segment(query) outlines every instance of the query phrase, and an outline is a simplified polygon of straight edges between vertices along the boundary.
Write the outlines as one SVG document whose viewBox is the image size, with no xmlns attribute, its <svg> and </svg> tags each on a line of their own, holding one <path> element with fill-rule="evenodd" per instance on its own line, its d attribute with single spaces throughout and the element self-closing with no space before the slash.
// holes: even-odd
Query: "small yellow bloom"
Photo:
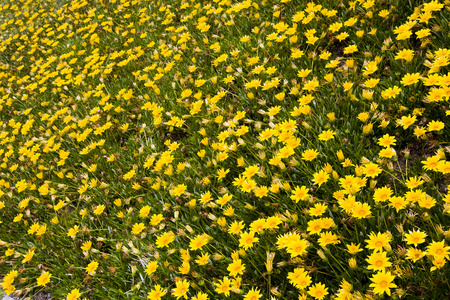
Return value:
<svg viewBox="0 0 450 300">
<path fill-rule="evenodd" d="M 139 234 L 141 232 L 145 229 L 145 227 L 144 223 L 135 223 L 133 226 L 132 231 L 131 233 L 135 235 Z"/>
<path fill-rule="evenodd" d="M 43 272 L 37 279 L 37 285 L 40 286 L 44 286 L 48 283 L 50 282 L 50 279 L 52 275 L 48 272 Z"/>
<path fill-rule="evenodd" d="M 97 270 L 99 264 L 97 263 L 99 262 L 93 261 L 91 263 L 90 262 L 86 268 L 87 273 L 90 275 L 94 275 L 96 270 Z"/>
</svg>

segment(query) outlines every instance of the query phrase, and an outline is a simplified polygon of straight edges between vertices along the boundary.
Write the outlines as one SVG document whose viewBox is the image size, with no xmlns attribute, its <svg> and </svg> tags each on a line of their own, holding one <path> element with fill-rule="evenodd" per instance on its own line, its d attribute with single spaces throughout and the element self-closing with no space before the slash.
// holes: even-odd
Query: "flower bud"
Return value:
<svg viewBox="0 0 450 300">
<path fill-rule="evenodd" d="M 349 264 L 350 268 L 355 269 L 357 267 L 357 263 L 355 258 L 350 258 L 349 260 Z"/>
</svg>

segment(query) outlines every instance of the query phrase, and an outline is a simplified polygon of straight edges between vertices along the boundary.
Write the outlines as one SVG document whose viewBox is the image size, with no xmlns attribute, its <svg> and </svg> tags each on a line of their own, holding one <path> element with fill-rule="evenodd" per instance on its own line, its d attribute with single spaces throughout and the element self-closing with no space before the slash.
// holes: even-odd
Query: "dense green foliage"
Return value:
<svg viewBox="0 0 450 300">
<path fill-rule="evenodd" d="M 57 299 L 247 299 L 378 299 L 385 298 L 426 299 L 446 296 L 450 288 L 449 254 L 450 170 L 449 123 L 450 1 L 363 0 L 310 2 L 297 0 L 125 1 L 0 0 L 0 275 L 4 292 L 28 297 L 44 290 Z"/>
</svg>

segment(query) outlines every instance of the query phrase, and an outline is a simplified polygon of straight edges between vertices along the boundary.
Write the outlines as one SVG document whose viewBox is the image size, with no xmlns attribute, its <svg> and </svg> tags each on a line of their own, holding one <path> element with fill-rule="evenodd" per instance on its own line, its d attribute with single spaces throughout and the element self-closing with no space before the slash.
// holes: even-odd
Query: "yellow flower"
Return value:
<svg viewBox="0 0 450 300">
<path fill-rule="evenodd" d="M 247 89 L 254 88 L 258 88 L 261 84 L 261 80 L 257 79 L 255 79 L 245 84 L 245 88 Z"/>
<path fill-rule="evenodd" d="M 289 279 L 290 283 L 294 285 L 297 289 L 303 290 L 307 288 L 311 283 L 312 282 L 311 278 L 305 270 L 304 268 L 296 268 L 292 271 L 294 272 L 289 272 L 287 278 Z"/>
<path fill-rule="evenodd" d="M 209 300 L 209 296 L 205 293 L 201 292 L 198 292 L 197 296 L 193 297 L 192 300 Z"/>
<path fill-rule="evenodd" d="M 245 232 L 243 233 L 242 233 L 240 238 L 239 241 L 239 247 L 241 247 L 245 250 L 246 250 L 251 247 L 252 247 L 255 242 L 258 242 L 259 238 L 255 237 L 255 232 Z"/>
<path fill-rule="evenodd" d="M 407 249 L 406 258 L 415 262 L 420 259 L 424 257 L 427 253 L 428 252 L 420 251 L 422 250 L 415 248 L 411 247 Z"/>
<path fill-rule="evenodd" d="M 369 116 L 370 115 L 366 112 L 361 112 L 363 113 L 359 113 L 357 117 L 361 122 L 366 122 L 368 120 Z"/>
<path fill-rule="evenodd" d="M 316 203 L 313 207 L 309 209 L 309 214 L 312 216 L 319 216 L 323 214 L 327 209 L 327 206 L 324 204 L 320 203 Z M 316 219 L 318 220 L 311 220 L 314 221 L 318 221 L 321 227 L 322 224 L 321 219 Z"/>
<path fill-rule="evenodd" d="M 244 300 L 257 300 L 262 296 L 259 291 L 258 289 L 253 288 L 245 295 Z"/>
<path fill-rule="evenodd" d="M 385 148 L 381 150 L 380 149 L 379 155 L 380 157 L 387 158 L 391 158 L 395 156 L 396 155 L 396 151 L 392 148 Z"/>
<path fill-rule="evenodd" d="M 435 257 L 440 257 L 438 256 L 445 257 L 447 260 L 449 257 L 449 252 L 450 248 L 449 246 L 445 246 L 445 241 L 435 242 L 434 241 L 430 243 L 427 248 L 427 253 Z"/>
<path fill-rule="evenodd" d="M 382 271 L 375 274 L 371 277 L 371 281 L 374 282 L 369 286 L 374 288 L 374 293 L 378 295 L 382 295 L 386 292 L 390 297 L 391 293 L 390 288 L 394 288 L 398 286 L 391 282 L 394 280 L 395 276 L 390 273 L 392 272 L 386 272 Z"/>
<path fill-rule="evenodd" d="M 439 172 L 444 173 L 442 174 L 446 174 L 450 173 L 450 161 L 439 161 L 437 168 Z"/>
<path fill-rule="evenodd" d="M 24 259 L 22 260 L 22 264 L 23 264 L 31 260 L 34 255 L 35 254 L 34 249 L 30 249 L 26 255 L 24 255 Z"/>
<path fill-rule="evenodd" d="M 173 190 L 173 194 L 176 196 L 180 196 L 186 191 L 187 187 L 187 186 L 183 184 L 180 184 L 176 186 Z"/>
<path fill-rule="evenodd" d="M 331 232 L 322 232 L 324 233 L 319 233 L 320 239 L 319 237 L 318 242 L 321 247 L 325 247 L 329 244 L 336 244 L 340 243 L 338 239 L 338 236 L 334 234 Z"/>
<path fill-rule="evenodd" d="M 266 224 L 266 220 L 262 218 L 260 218 L 254 221 L 250 224 L 250 231 L 254 232 L 255 233 L 262 233 Z"/>
<path fill-rule="evenodd" d="M 316 284 L 310 287 L 308 291 L 308 294 L 315 298 L 320 300 L 324 298 L 327 294 L 328 296 L 328 289 L 325 285 L 320 283 L 316 283 Z"/>
<path fill-rule="evenodd" d="M 230 169 L 226 169 L 226 170 L 223 168 L 221 168 L 221 169 L 217 171 L 217 176 L 219 181 L 220 180 L 224 178 L 225 178 L 225 176 L 229 173 Z"/>
<path fill-rule="evenodd" d="M 308 190 L 305 186 L 301 186 L 301 187 L 296 186 L 294 190 L 292 191 L 292 195 L 289 197 L 293 200 L 297 202 L 300 200 L 306 200 L 308 197 Z"/>
<path fill-rule="evenodd" d="M 135 223 L 133 226 L 131 233 L 135 235 L 139 234 L 143 229 L 144 231 L 145 227 L 144 223 Z"/>
<path fill-rule="evenodd" d="M 226 194 L 218 198 L 219 199 L 215 202 L 220 205 L 221 205 L 221 207 L 226 204 L 232 199 L 232 195 L 228 194 Z"/>
<path fill-rule="evenodd" d="M 326 182 L 329 178 L 330 176 L 324 171 L 322 170 L 317 173 L 315 173 L 313 174 L 313 178 L 314 184 L 320 185 Z"/>
<path fill-rule="evenodd" d="M 307 82 L 306 82 L 303 87 L 303 90 L 309 91 L 313 91 L 319 86 L 319 82 L 316 80 L 312 80 Z"/>
<path fill-rule="evenodd" d="M 379 16 L 383 18 L 386 18 L 389 14 L 390 13 L 389 10 L 384 9 L 379 12 Z"/>
<path fill-rule="evenodd" d="M 81 295 L 81 292 L 80 294 L 79 289 L 73 289 L 67 296 L 67 300 L 74 300 L 78 299 Z"/>
<path fill-rule="evenodd" d="M 291 147 L 287 146 L 280 149 L 277 155 L 277 157 L 281 159 L 290 157 L 292 155 L 295 153 L 294 149 Z"/>
<path fill-rule="evenodd" d="M 358 18 L 357 17 L 353 17 L 349 19 L 344 23 L 345 26 L 350 27 L 354 25 L 358 20 Z"/>
<path fill-rule="evenodd" d="M 349 244 L 351 245 L 347 245 L 347 250 L 349 253 L 354 255 L 355 254 L 363 250 L 360 248 L 360 244 L 356 245 L 353 243 Z"/>
<path fill-rule="evenodd" d="M 368 88 L 373 88 L 379 83 L 380 79 L 371 78 L 373 79 L 369 79 L 364 82 L 365 87 Z"/>
<path fill-rule="evenodd" d="M 323 229 L 322 226 L 322 221 L 319 219 L 312 219 L 314 220 L 310 220 L 308 223 L 307 231 L 311 234 L 317 234 Z"/>
<path fill-rule="evenodd" d="M 275 106 L 270 108 L 269 107 L 268 114 L 271 118 L 272 117 L 276 115 L 281 111 L 281 107 L 279 106 Z"/>
<path fill-rule="evenodd" d="M 331 130 L 325 130 L 327 131 L 323 131 L 320 135 L 319 133 L 319 140 L 327 141 L 333 138 L 335 134 L 335 132 Z"/>
<path fill-rule="evenodd" d="M 352 211 L 351 212 L 353 217 L 360 219 L 361 218 L 365 218 L 370 216 L 371 215 L 370 206 L 368 203 L 363 203 L 357 202 L 353 207 Z"/>
<path fill-rule="evenodd" d="M 266 186 L 259 186 L 261 187 L 256 187 L 253 191 L 256 197 L 257 196 L 258 198 L 262 198 L 266 196 L 267 196 L 269 190 L 268 189 Z"/>
<path fill-rule="evenodd" d="M 176 286 L 172 291 L 172 295 L 174 296 L 178 299 L 181 297 L 186 297 L 187 293 L 189 289 L 190 284 L 185 278 L 184 280 L 180 280 L 176 282 Z"/>
<path fill-rule="evenodd" d="M 415 116 L 407 115 L 409 116 L 404 116 L 399 120 L 397 120 L 397 124 L 402 126 L 404 130 L 405 129 L 408 129 L 408 127 L 415 123 L 417 121 L 417 117 Z"/>
<path fill-rule="evenodd" d="M 243 264 L 241 259 L 236 259 L 238 260 L 233 260 L 233 262 L 232 263 L 228 265 L 227 269 L 230 273 L 230 276 L 235 277 L 238 275 L 242 275 L 244 270 L 245 270 L 245 265 Z"/>
<path fill-rule="evenodd" d="M 396 60 L 402 59 L 408 61 L 406 62 L 410 62 L 413 59 L 414 55 L 414 51 L 410 49 L 404 49 L 400 51 L 399 51 L 395 57 Z"/>
<path fill-rule="evenodd" d="M 312 70 L 308 69 L 304 70 L 306 69 L 301 69 L 303 70 L 298 71 L 297 76 L 301 78 L 305 78 L 306 77 L 310 74 Z"/>
<path fill-rule="evenodd" d="M 336 23 L 331 24 L 328 28 L 330 31 L 334 33 L 334 32 L 339 31 L 339 30 L 342 26 L 342 23 L 338 22 L 334 22 Z"/>
<path fill-rule="evenodd" d="M 158 225 L 163 219 L 163 218 L 162 214 L 156 214 L 158 215 L 153 215 L 150 220 L 150 224 L 154 226 Z"/>
<path fill-rule="evenodd" d="M 10 248 L 8 248 L 5 252 L 5 256 L 7 257 L 13 255 L 14 253 L 14 249 Z"/>
<path fill-rule="evenodd" d="M 47 228 L 47 224 L 43 224 L 43 225 L 39 227 L 40 228 L 36 231 L 36 235 L 39 236 L 44 234 L 45 233 Z"/>
<path fill-rule="evenodd" d="M 377 164 L 371 163 L 369 163 L 365 165 L 363 170 L 365 175 L 368 177 L 374 178 L 375 177 L 382 172 L 382 171 Z"/>
<path fill-rule="evenodd" d="M 404 209 L 409 202 L 403 197 L 393 196 L 395 197 L 392 197 L 388 200 L 390 201 L 389 206 L 395 208 L 397 212 L 402 209 Z"/>
<path fill-rule="evenodd" d="M 153 261 L 149 262 L 145 270 L 145 273 L 148 275 L 150 275 L 154 273 L 157 269 L 158 265 L 157 261 Z"/>
<path fill-rule="evenodd" d="M 287 246 L 287 251 L 290 255 L 291 253 L 291 257 L 301 256 L 305 254 L 306 254 L 307 250 L 306 250 L 309 245 L 309 244 L 306 240 L 299 238 L 297 238 L 290 241 Z"/>
<path fill-rule="evenodd" d="M 147 299 L 152 300 L 159 300 L 166 294 L 166 290 L 162 289 L 162 288 L 159 284 L 155 284 L 153 289 L 152 289 L 147 297 Z"/>
<path fill-rule="evenodd" d="M 91 249 L 92 243 L 91 241 L 87 241 L 83 243 L 81 249 L 84 251 L 89 251 Z"/>
<path fill-rule="evenodd" d="M 389 260 L 386 252 L 381 251 L 379 252 L 373 252 L 366 260 L 369 264 L 368 268 L 366 269 L 377 271 L 382 271 L 391 266 L 392 266 L 392 264 Z"/>
<path fill-rule="evenodd" d="M 363 76 L 367 76 L 371 74 L 372 74 L 378 70 L 377 63 L 374 61 L 369 61 L 364 67 L 364 69 Z M 364 32 L 361 33 L 364 34 Z"/>
<path fill-rule="evenodd" d="M 306 149 L 302 154 L 302 159 L 307 161 L 311 161 L 315 159 L 318 155 L 320 153 L 313 149 Z"/>
<path fill-rule="evenodd" d="M 430 271 L 434 271 L 434 270 L 442 268 L 446 263 L 446 261 L 445 257 L 441 256 L 435 256 L 432 261 L 433 263 L 433 267 L 430 268 Z"/>
<path fill-rule="evenodd" d="M 148 215 L 151 209 L 149 205 L 145 205 L 147 206 L 142 207 L 139 212 L 139 217 L 142 218 L 146 218 Z"/>
<path fill-rule="evenodd" d="M 366 239 L 367 246 L 365 246 L 369 249 L 377 251 L 381 251 L 384 247 L 389 248 L 389 243 L 391 239 L 389 235 L 386 233 L 380 233 L 376 234 L 372 231 L 369 235 L 369 239 Z"/>
<path fill-rule="evenodd" d="M 428 131 L 438 131 L 444 128 L 445 126 L 445 124 L 443 122 L 439 121 L 434 121 L 434 120 L 429 123 L 428 124 Z"/>
<path fill-rule="evenodd" d="M 86 268 L 86 272 L 90 275 L 94 275 L 96 270 L 97 270 L 99 264 L 97 263 L 99 262 L 93 261 L 91 263 L 90 262 Z"/>
<path fill-rule="evenodd" d="M 13 280 L 18 276 L 18 272 L 17 270 L 13 270 L 8 273 L 8 274 L 3 277 L 3 287 L 6 287 L 6 285 L 13 285 L 11 284 L 15 281 Z"/>
<path fill-rule="evenodd" d="M 228 297 L 230 292 L 230 288 L 231 282 L 228 277 L 224 277 L 223 280 L 221 280 L 216 283 L 215 282 L 216 289 L 215 289 L 217 293 L 222 294 L 223 294 Z"/>
<path fill-rule="evenodd" d="M 404 75 L 401 81 L 401 84 L 405 86 L 414 84 L 415 83 L 419 82 L 420 76 L 421 78 L 420 73 L 411 73 L 413 74 L 407 73 L 408 74 Z"/>
<path fill-rule="evenodd" d="M 351 54 L 358 51 L 358 49 L 356 45 L 352 45 L 348 46 L 344 48 L 344 52 L 342 53 L 347 54 Z"/>
<path fill-rule="evenodd" d="M 105 205 L 98 205 L 94 211 L 95 216 L 96 215 L 100 215 L 104 210 L 106 208 Z"/>
<path fill-rule="evenodd" d="M 427 29 L 422 29 L 416 32 L 416 34 L 417 38 L 421 39 L 426 37 L 430 35 L 431 35 L 431 33 L 430 29 L 426 28 Z"/>
<path fill-rule="evenodd" d="M 422 164 L 424 164 L 424 167 L 422 167 L 426 170 L 431 170 L 436 171 L 438 166 L 439 160 L 440 162 L 440 157 L 436 155 L 434 156 L 429 157 L 425 160 L 421 161 Z"/>
<path fill-rule="evenodd" d="M 242 229 L 246 228 L 242 220 L 238 222 L 236 221 L 229 225 L 228 231 L 232 234 L 236 234 L 236 235 L 241 233 Z"/>
<path fill-rule="evenodd" d="M 427 237 L 427 234 L 423 232 L 419 231 L 411 231 L 407 234 L 405 234 L 405 238 L 407 242 L 408 246 L 412 244 L 417 247 L 420 244 L 424 242 L 425 242 L 425 238 Z"/>
<path fill-rule="evenodd" d="M 43 272 L 37 279 L 37 285 L 40 286 L 44 286 L 51 281 L 50 280 L 50 279 L 52 275 L 48 272 Z"/>
<path fill-rule="evenodd" d="M 165 247 L 175 240 L 175 235 L 173 232 L 169 231 L 164 233 L 156 239 L 156 245 L 158 248 L 162 248 Z"/>
<path fill-rule="evenodd" d="M 251 179 L 247 180 L 244 180 L 243 184 L 242 182 L 241 190 L 244 192 L 249 192 L 253 190 L 257 185 L 256 181 L 255 181 Z"/>
<path fill-rule="evenodd" d="M 394 86 L 384 90 L 383 90 L 381 94 L 384 99 L 388 99 L 396 97 L 401 91 L 401 87 L 400 89 L 398 86 Z"/>
<path fill-rule="evenodd" d="M 195 250 L 200 249 L 209 242 L 207 237 L 206 239 L 204 235 L 197 235 L 196 237 L 191 239 L 190 244 L 189 246 L 191 250 Z"/>
<path fill-rule="evenodd" d="M 198 256 L 197 260 L 195 260 L 196 263 L 201 266 L 208 264 L 208 259 L 209 261 L 210 255 L 208 253 L 204 253 L 200 256 Z"/>
<path fill-rule="evenodd" d="M 40 226 L 39 223 L 35 223 L 31 226 L 30 227 L 28 231 L 28 234 L 33 234 L 38 230 Z"/>
<path fill-rule="evenodd" d="M 282 223 L 281 219 L 277 216 L 273 216 L 266 219 L 263 225 L 263 229 L 269 229 L 278 228 L 278 225 Z"/>
<path fill-rule="evenodd" d="M 123 179 L 128 180 L 132 178 L 133 178 L 136 173 L 135 170 L 131 170 L 123 176 Z"/>
<path fill-rule="evenodd" d="M 183 98 L 187 98 L 192 94 L 192 90 L 188 89 L 186 89 L 181 93 L 181 97 Z"/>
<path fill-rule="evenodd" d="M 355 269 L 357 266 L 357 262 L 355 258 L 353 257 L 351 258 L 350 258 L 348 262 L 350 267 L 350 268 Z"/>
<path fill-rule="evenodd" d="M 396 138 L 393 136 L 388 135 L 390 134 L 385 134 L 383 137 L 378 139 L 378 144 L 383 147 L 389 147 L 396 144 Z"/>
<path fill-rule="evenodd" d="M 375 202 L 383 202 L 389 200 L 393 192 L 392 192 L 391 188 L 387 187 L 381 187 L 383 188 L 379 188 L 375 189 L 374 195 L 373 197 Z"/>
</svg>

